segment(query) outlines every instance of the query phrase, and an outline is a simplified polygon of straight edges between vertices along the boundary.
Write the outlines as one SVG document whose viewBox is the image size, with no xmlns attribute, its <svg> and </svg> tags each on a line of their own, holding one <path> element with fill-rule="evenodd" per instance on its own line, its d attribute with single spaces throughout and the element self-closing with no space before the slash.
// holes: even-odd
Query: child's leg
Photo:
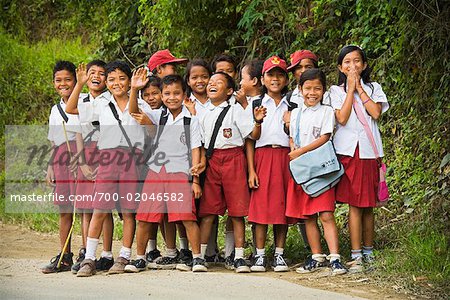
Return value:
<svg viewBox="0 0 450 300">
<path fill-rule="evenodd" d="M 284 248 L 286 242 L 286 238 L 288 229 L 288 225 L 280 224 L 278 224 L 273 226 L 274 230 L 275 244 L 277 248 Z"/>
<path fill-rule="evenodd" d="M 112 213 L 108 213 L 105 218 L 103 225 L 103 250 L 107 252 L 111 252 L 112 250 L 112 244 L 114 228 L 114 223 L 112 215 Z"/>
<path fill-rule="evenodd" d="M 200 255 L 200 229 L 196 221 L 183 221 L 183 224 L 186 230 L 187 235 L 192 248 L 192 253 L 195 257 Z"/>
<path fill-rule="evenodd" d="M 86 253 L 85 258 L 88 259 L 95 260 L 97 247 L 99 242 L 99 238 L 102 231 L 103 224 L 106 217 L 109 211 L 101 210 L 94 209 L 89 227 L 88 235 L 86 245 Z"/>
<path fill-rule="evenodd" d="M 215 215 L 210 215 L 203 217 L 201 220 L 200 226 L 201 240 L 201 244 L 207 244 L 209 237 L 211 233 L 212 226 L 214 221 Z"/>
<path fill-rule="evenodd" d="M 176 226 L 176 228 L 178 232 L 180 244 L 180 249 L 184 249 L 189 250 L 188 240 L 185 225 L 184 227 L 184 223 L 177 223 Z"/>
<path fill-rule="evenodd" d="M 267 231 L 268 225 L 264 224 L 256 224 L 255 222 L 255 230 L 256 244 L 256 248 L 259 249 L 264 249 L 267 235 Z"/>
<path fill-rule="evenodd" d="M 226 226 L 225 249 L 225 257 L 229 257 L 232 253 L 235 247 L 235 239 L 234 234 L 233 223 L 232 218 L 228 217 L 227 219 Z"/>
<path fill-rule="evenodd" d="M 164 217 L 165 237 L 166 248 L 169 249 L 176 249 L 176 225 L 177 224 L 168 222 L 167 217 L 167 213 Z"/>
<path fill-rule="evenodd" d="M 242 217 L 231 217 L 232 222 L 233 224 L 234 234 L 234 238 L 235 248 L 243 248 L 245 243 L 245 225 L 244 218 Z"/>
<path fill-rule="evenodd" d="M 72 212 L 70 212 L 72 208 L 70 205 L 64 205 L 59 206 L 60 210 L 59 229 L 60 245 L 61 251 L 61 253 L 63 249 L 67 238 L 69 234 L 72 223 L 73 216 Z M 71 251 L 71 243 L 70 240 L 64 253 L 70 253 Z"/>
<path fill-rule="evenodd" d="M 338 233 L 333 212 L 322 212 L 318 215 L 320 215 L 320 220 L 322 224 L 324 231 L 324 236 L 328 246 L 331 255 L 332 254 L 338 254 L 339 252 L 339 248 Z"/>
<path fill-rule="evenodd" d="M 210 257 L 215 256 L 218 252 L 217 239 L 218 235 L 219 217 L 220 216 L 215 216 L 212 226 L 211 231 L 211 233 L 209 237 L 207 245 L 207 249 L 205 255 Z M 234 236 L 233 239 L 234 241 Z"/>
<path fill-rule="evenodd" d="M 140 256 L 145 254 L 146 249 L 149 238 L 149 232 L 151 227 L 153 223 L 146 222 L 142 221 L 139 221 L 137 226 L 136 235 L 137 250 L 136 254 Z"/>
<path fill-rule="evenodd" d="M 85 249 L 86 245 L 87 239 L 88 234 L 89 226 L 92 216 L 92 212 L 85 210 L 79 215 L 81 215 L 82 233 L 82 240 L 83 246 Z"/>
<path fill-rule="evenodd" d="M 320 231 L 317 224 L 317 215 L 311 215 L 305 221 L 306 233 L 308 240 L 309 246 L 310 244 L 312 254 L 322 254 L 322 249 L 320 241 Z"/>
<path fill-rule="evenodd" d="M 363 209 L 357 207 L 351 206 L 349 206 L 349 229 L 351 245 L 351 249 L 354 250 L 359 250 L 360 252 L 361 246 L 362 224 L 362 221 Z"/>
<path fill-rule="evenodd" d="M 149 252 L 155 250 L 157 247 L 156 243 L 158 230 L 158 223 L 149 223 L 149 238 L 147 250 Z"/>
<path fill-rule="evenodd" d="M 136 225 L 135 216 L 133 212 L 123 209 L 122 213 L 123 219 L 123 246 L 131 249 L 134 237 Z"/>
<path fill-rule="evenodd" d="M 362 220 L 363 246 L 368 247 L 373 247 L 374 235 L 374 217 L 373 208 L 365 208 L 363 209 Z"/>
</svg>

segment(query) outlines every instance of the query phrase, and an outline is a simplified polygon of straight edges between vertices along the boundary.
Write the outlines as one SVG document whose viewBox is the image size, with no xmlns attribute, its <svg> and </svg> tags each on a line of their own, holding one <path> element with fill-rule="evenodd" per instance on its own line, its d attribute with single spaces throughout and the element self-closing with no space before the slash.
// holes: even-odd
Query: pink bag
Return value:
<svg viewBox="0 0 450 300">
<path fill-rule="evenodd" d="M 379 155 L 373 135 L 370 129 L 366 119 L 360 107 L 359 107 L 354 100 L 353 104 L 358 120 L 361 122 L 368 137 L 370 141 L 378 163 L 379 167 L 379 175 L 378 196 L 377 207 L 386 205 L 390 197 L 386 181 L 386 165 L 382 161 Z"/>
</svg>

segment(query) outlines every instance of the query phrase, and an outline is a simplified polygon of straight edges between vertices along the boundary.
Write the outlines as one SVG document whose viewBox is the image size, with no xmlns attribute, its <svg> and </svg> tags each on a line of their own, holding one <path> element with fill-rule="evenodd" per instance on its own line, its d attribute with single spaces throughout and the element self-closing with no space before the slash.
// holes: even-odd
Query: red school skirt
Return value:
<svg viewBox="0 0 450 300">
<path fill-rule="evenodd" d="M 73 203 L 69 197 L 71 195 L 75 195 L 76 189 L 76 179 L 73 173 L 69 171 L 70 158 L 76 154 L 76 141 L 69 141 L 70 150 L 70 154 L 67 147 L 67 143 L 64 143 L 59 146 L 55 148 L 55 152 L 53 160 L 53 169 L 55 177 L 55 187 L 54 191 L 58 196 L 54 202 L 55 205 L 73 205 Z M 64 197 L 60 199 L 60 197 L 62 194 Z"/>
<path fill-rule="evenodd" d="M 291 149 L 284 147 L 279 148 L 265 147 L 260 147 L 255 149 L 255 160 L 256 172 L 259 178 L 259 187 L 253 190 L 251 195 L 248 220 L 250 222 L 261 224 L 284 224 L 293 223 L 293 220 L 288 220 L 285 214 L 288 183 L 291 176 L 288 168 L 289 162 L 288 154 Z"/>
<path fill-rule="evenodd" d="M 345 173 L 336 187 L 336 201 L 349 204 L 349 205 L 361 208 L 376 207 L 376 203 L 378 195 L 379 173 L 378 164 L 376 159 L 360 159 L 359 154 L 359 146 L 358 146 L 353 157 L 350 156 L 338 155 L 338 158 L 342 164 L 345 170 Z"/>
<path fill-rule="evenodd" d="M 91 210 L 93 209 L 92 205 L 93 199 L 92 197 L 94 193 L 94 181 L 89 180 L 85 178 L 82 172 L 80 167 L 78 167 L 76 193 L 77 195 L 76 209 Z M 98 158 L 97 141 L 92 141 L 85 144 L 84 147 L 84 152 L 86 164 L 88 164 L 94 171 L 98 164 Z"/>
<path fill-rule="evenodd" d="M 322 212 L 331 211 L 335 211 L 335 189 L 333 188 L 314 198 L 304 192 L 301 185 L 296 184 L 294 180 L 291 177 L 289 180 L 286 203 L 286 216 L 294 218 L 302 219 L 306 219 L 310 216 Z"/>
<path fill-rule="evenodd" d="M 152 223 L 162 223 L 165 214 L 168 214 L 168 222 L 191 221 L 197 221 L 196 212 L 195 200 L 193 196 L 190 183 L 189 183 L 187 174 L 181 172 L 175 173 L 167 173 L 163 165 L 159 173 L 149 170 L 143 186 L 139 201 L 139 206 L 136 217 L 136 220 Z"/>
</svg>

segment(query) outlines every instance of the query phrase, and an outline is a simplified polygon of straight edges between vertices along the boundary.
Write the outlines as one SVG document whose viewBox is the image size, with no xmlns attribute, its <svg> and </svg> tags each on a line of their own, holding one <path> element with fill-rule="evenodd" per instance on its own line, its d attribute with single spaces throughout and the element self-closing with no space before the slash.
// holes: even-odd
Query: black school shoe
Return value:
<svg viewBox="0 0 450 300">
<path fill-rule="evenodd" d="M 95 261 L 96 269 L 98 271 L 108 271 L 114 264 L 114 260 L 113 258 L 101 257 L 101 258 Z"/>
<path fill-rule="evenodd" d="M 193 252 L 187 249 L 180 249 L 179 256 L 178 255 L 179 261 L 179 263 L 187 263 L 191 262 L 193 258 L 192 253 Z"/>
<path fill-rule="evenodd" d="M 233 270 L 235 269 L 234 264 L 234 260 L 235 254 L 234 249 L 233 252 L 229 255 L 231 256 L 226 257 L 225 260 L 224 264 L 225 268 L 229 270 Z"/>
<path fill-rule="evenodd" d="M 234 261 L 234 268 L 236 273 L 250 273 L 251 271 L 247 264 L 243 258 L 239 258 Z"/>
<path fill-rule="evenodd" d="M 147 266 L 147 263 L 145 259 L 139 259 L 131 261 L 128 265 L 126 265 L 124 269 L 125 273 L 137 273 L 146 270 Z"/>
<path fill-rule="evenodd" d="M 85 248 L 81 248 L 79 251 L 79 253 L 75 264 L 72 265 L 71 270 L 72 274 L 74 274 L 76 275 L 80 268 L 81 263 L 84 259 L 85 258 L 86 250 Z"/>
<path fill-rule="evenodd" d="M 148 252 L 146 256 L 146 259 L 148 263 L 152 263 L 156 261 L 161 255 L 160 251 L 158 249 L 154 249 L 154 250 Z"/>
<path fill-rule="evenodd" d="M 207 269 L 205 260 L 199 257 L 195 258 L 194 258 L 192 262 L 192 271 L 195 272 L 207 272 Z"/>
<path fill-rule="evenodd" d="M 73 253 L 65 253 L 63 256 L 59 269 L 57 266 L 61 254 L 59 254 L 51 259 L 50 263 L 42 268 L 41 267 L 41 271 L 45 274 L 60 272 L 70 271 L 73 264 Z"/>
<path fill-rule="evenodd" d="M 205 255 L 205 262 L 209 265 L 224 265 L 226 259 L 219 254 L 215 254 L 211 256 L 209 256 Z"/>
<path fill-rule="evenodd" d="M 177 254 L 174 258 L 166 256 L 160 258 L 153 264 L 149 264 L 149 268 L 153 269 L 157 269 L 170 270 L 176 269 L 176 267 L 180 260 L 179 259 L 180 253 L 177 249 Z"/>
</svg>

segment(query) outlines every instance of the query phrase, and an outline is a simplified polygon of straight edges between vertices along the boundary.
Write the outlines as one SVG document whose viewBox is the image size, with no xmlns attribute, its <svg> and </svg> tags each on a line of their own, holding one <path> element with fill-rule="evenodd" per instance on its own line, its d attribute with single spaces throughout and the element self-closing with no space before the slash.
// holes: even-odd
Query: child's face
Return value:
<svg viewBox="0 0 450 300">
<path fill-rule="evenodd" d="M 303 58 L 295 68 L 294 71 L 294 76 L 297 82 L 299 82 L 300 77 L 306 70 L 314 68 L 314 62 L 310 59 L 309 58 L 305 58 L 304 60 Z"/>
<path fill-rule="evenodd" d="M 216 63 L 216 68 L 215 72 L 222 72 L 227 74 L 233 78 L 234 79 L 236 79 L 237 74 L 236 72 L 233 64 L 229 62 L 225 61 L 221 61 Z"/>
<path fill-rule="evenodd" d="M 153 86 L 149 86 L 149 87 L 143 90 L 142 91 L 142 99 L 149 104 L 152 109 L 157 109 L 161 107 L 162 103 L 162 96 L 159 87 Z"/>
<path fill-rule="evenodd" d="M 257 78 L 253 78 L 252 80 L 250 73 L 249 75 L 249 68 L 248 66 L 244 66 L 241 71 L 241 78 L 240 85 L 246 95 L 247 95 L 250 90 L 251 90 L 256 86 L 257 82 Z"/>
<path fill-rule="evenodd" d="M 275 94 L 279 94 L 287 84 L 287 78 L 286 73 L 277 67 L 276 67 L 265 73 L 264 74 L 262 78 L 262 84 L 267 88 L 268 92 L 274 93 Z"/>
<path fill-rule="evenodd" d="M 108 74 L 107 77 L 106 84 L 108 89 L 114 97 L 121 97 L 127 94 L 128 91 L 130 86 L 130 78 L 124 72 L 119 69 L 116 69 Z"/>
<path fill-rule="evenodd" d="M 161 78 L 163 78 L 168 75 L 174 75 L 177 73 L 176 70 L 176 66 L 173 64 L 164 64 L 157 67 L 158 76 Z"/>
<path fill-rule="evenodd" d="M 92 74 L 91 78 L 87 83 L 88 88 L 90 91 L 101 92 L 106 88 L 106 72 L 104 68 L 99 66 L 94 65 L 89 68 L 88 73 L 88 74 Z"/>
<path fill-rule="evenodd" d="M 64 99 L 68 99 L 70 96 L 74 88 L 76 83 L 74 75 L 69 71 L 67 70 L 60 70 L 55 73 L 53 82 L 54 86 L 54 87 L 60 96 Z"/>
<path fill-rule="evenodd" d="M 348 76 L 350 70 L 354 70 L 359 74 L 361 74 L 367 66 L 367 63 L 363 62 L 363 59 L 359 51 L 353 51 L 349 53 L 343 58 L 342 65 L 338 66 L 339 70 L 347 76 Z"/>
<path fill-rule="evenodd" d="M 306 106 L 311 107 L 317 105 L 322 99 L 324 93 L 324 89 L 322 84 L 320 80 L 319 79 L 315 79 L 313 80 L 306 80 L 301 88 L 302 93 L 304 98 L 304 102 Z"/>
<path fill-rule="evenodd" d="M 209 99 L 213 102 L 225 101 L 228 97 L 232 95 L 233 91 L 233 89 L 227 87 L 227 81 L 226 77 L 222 74 L 216 74 L 211 77 L 207 86 L 207 94 Z"/>
<path fill-rule="evenodd" d="M 194 93 L 199 94 L 201 95 L 206 94 L 206 88 L 209 81 L 209 74 L 207 70 L 203 67 L 201 66 L 193 66 L 190 71 L 190 75 L 188 79 L 188 84 L 191 89 Z"/>
<path fill-rule="evenodd" d="M 185 93 L 182 88 L 182 84 L 177 82 L 167 85 L 163 85 L 162 90 L 162 100 L 166 107 L 171 111 L 179 110 L 181 108 L 183 101 L 185 97 Z"/>
</svg>

